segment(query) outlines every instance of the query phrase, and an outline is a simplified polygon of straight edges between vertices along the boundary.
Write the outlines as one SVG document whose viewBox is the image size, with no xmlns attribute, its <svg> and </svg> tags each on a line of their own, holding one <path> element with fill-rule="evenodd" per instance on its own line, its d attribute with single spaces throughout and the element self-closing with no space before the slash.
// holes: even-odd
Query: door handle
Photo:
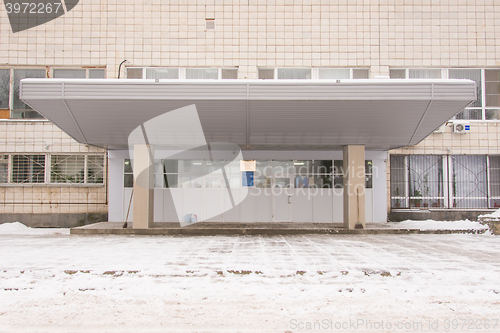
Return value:
<svg viewBox="0 0 500 333">
<path fill-rule="evenodd" d="M 288 196 L 288 204 L 291 204 L 291 196 Z"/>
</svg>

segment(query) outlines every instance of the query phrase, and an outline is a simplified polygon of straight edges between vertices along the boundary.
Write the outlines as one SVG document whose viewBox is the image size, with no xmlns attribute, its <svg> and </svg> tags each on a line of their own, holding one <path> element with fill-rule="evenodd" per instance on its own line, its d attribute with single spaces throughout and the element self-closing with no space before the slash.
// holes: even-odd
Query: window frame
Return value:
<svg viewBox="0 0 500 333">
<path fill-rule="evenodd" d="M 87 153 L 83 154 L 67 153 L 34 153 L 31 152 L 27 153 L 10 153 L 2 154 L 3 156 L 8 155 L 7 182 L 5 183 L 0 183 L 0 187 L 11 187 L 34 186 L 66 187 L 104 187 L 107 183 L 107 158 L 106 154 L 98 153 Z M 52 156 L 84 156 L 84 169 L 85 171 L 83 183 L 57 182 L 52 182 L 51 178 L 52 176 Z M 44 182 L 22 182 L 18 183 L 13 181 L 14 168 L 13 163 L 13 156 L 17 155 L 23 156 L 24 155 L 29 156 L 33 155 L 44 156 Z M 89 169 L 88 158 L 91 156 L 97 156 L 102 157 L 103 165 L 102 177 L 103 181 L 102 183 L 92 183 L 88 182 L 89 178 Z"/>
<path fill-rule="evenodd" d="M 90 71 L 93 70 L 104 70 L 104 78 L 93 78 L 96 79 L 106 79 L 106 68 L 104 67 L 64 67 L 53 66 L 49 67 L 50 71 L 49 72 L 49 78 L 54 78 L 54 70 L 85 70 L 85 78 L 73 78 L 76 79 L 91 79 L 90 76 Z M 69 78 L 55 78 L 58 79 L 71 79 Z"/>
<path fill-rule="evenodd" d="M 194 79 L 197 80 L 235 80 L 233 79 L 222 79 L 222 70 L 235 70 L 237 73 L 237 78 L 239 73 L 239 67 L 235 66 L 236 67 L 209 67 L 211 66 L 205 67 L 182 67 L 174 66 L 176 67 L 160 66 L 155 67 L 151 66 L 146 67 L 136 66 L 127 66 L 125 70 L 126 74 L 126 79 L 128 79 L 127 74 L 128 69 L 142 69 L 142 80 L 146 79 L 146 69 L 159 69 L 163 68 L 168 69 L 168 68 L 173 69 L 178 69 L 178 79 L 170 79 L 173 80 L 186 80 L 186 69 L 217 69 L 217 79 Z"/>
<path fill-rule="evenodd" d="M 370 67 L 257 67 L 257 76 L 259 80 L 282 80 L 278 78 L 278 69 L 310 69 L 311 73 L 311 79 L 301 79 L 304 80 L 338 80 L 336 79 L 319 79 L 319 71 L 322 69 L 349 69 L 349 79 L 354 79 L 354 70 L 368 70 L 368 78 L 364 78 L 369 80 L 370 76 Z M 273 70 L 273 79 L 263 79 L 259 78 L 259 70 Z M 301 80 L 300 78 L 296 80 Z M 355 80 L 360 80 L 359 78 Z"/>
<path fill-rule="evenodd" d="M 500 122 L 500 106 L 496 107 L 486 106 L 486 70 L 496 70 L 500 72 L 500 68 L 486 67 L 460 67 L 438 68 L 411 68 L 391 67 L 390 70 L 405 70 L 405 77 L 402 79 L 409 79 L 409 71 L 413 69 L 420 69 L 424 70 L 429 69 L 441 69 L 441 79 L 449 79 L 449 70 L 456 70 L 473 69 L 481 71 L 481 103 L 481 107 L 467 107 L 462 110 L 459 114 L 466 110 L 481 110 L 481 119 L 465 119 L 457 118 L 458 114 L 449 120 L 463 120 L 469 122 Z M 499 114 L 498 119 L 487 119 L 486 115 L 488 111 L 495 111 Z M 396 80 L 401 78 L 390 78 Z"/>
<path fill-rule="evenodd" d="M 491 159 L 494 158 L 500 159 L 500 155 L 496 154 L 449 155 L 419 154 L 403 155 L 405 154 L 391 154 L 391 163 L 389 171 L 390 177 L 389 195 L 391 209 L 413 209 L 417 207 L 409 202 L 424 199 L 442 200 L 442 206 L 423 206 L 424 209 L 468 210 L 473 209 L 477 210 L 486 209 L 498 209 L 500 206 L 500 192 L 498 188 L 500 185 L 500 163 L 498 163 L 496 168 L 491 167 Z M 437 156 L 441 157 L 442 178 L 442 196 L 415 197 L 411 195 L 410 173 L 409 158 L 412 156 Z M 460 163 L 460 161 L 453 160 L 465 156 L 485 156 L 484 171 L 484 196 L 469 196 L 473 191 L 467 192 L 465 187 L 458 188 L 460 181 L 454 180 L 455 176 L 454 162 Z M 394 175 L 392 157 L 403 158 L 403 166 L 396 168 L 404 171 L 404 175 L 403 179 L 396 179 L 392 176 Z M 456 199 L 463 200 L 482 200 L 486 203 L 486 207 L 474 206 L 459 207 L 455 205 Z M 402 192 L 398 195 L 393 192 L 394 182 L 403 184 Z M 492 189 L 492 184 L 498 187 L 494 196 Z M 479 187 L 474 191 L 482 192 Z M 478 174 L 473 174 L 474 170 L 469 171 L 475 176 Z M 492 175 L 494 171 L 497 175 Z M 465 165 L 465 169 L 469 170 Z M 462 183 L 466 183 L 462 179 Z"/>
<path fill-rule="evenodd" d="M 340 160 L 328 159 L 300 160 L 292 159 L 288 160 L 278 159 L 264 159 L 255 161 L 264 163 L 263 173 L 258 169 L 254 175 L 254 185 L 247 187 L 260 188 L 271 188 L 275 184 L 275 179 L 288 178 L 289 182 L 288 188 L 299 189 L 326 189 L 333 190 L 343 188 L 343 184 L 340 186 L 335 186 L 335 178 L 343 179 L 343 168 L 337 169 L 335 162 Z M 155 159 L 155 164 L 159 162 L 159 167 L 155 169 L 154 175 L 155 179 L 155 189 L 175 189 L 196 188 L 203 189 L 207 188 L 206 178 L 210 173 L 207 164 L 210 160 L 206 159 L 197 159 L 171 160 L 177 162 L 177 171 L 173 172 L 166 170 L 164 162 L 171 159 Z M 310 186 L 310 178 L 307 187 L 295 187 L 297 176 L 311 178 L 327 176 L 331 178 L 331 187 L 324 187 Z M 243 179 L 242 172 L 239 167 L 235 170 L 233 165 L 225 164 L 226 175 L 230 181 L 237 179 L 239 186 L 235 187 L 230 184 L 231 188 L 239 188 L 244 187 L 242 183 Z M 125 181 L 127 177 L 133 177 L 133 159 L 122 159 L 123 175 L 122 179 L 124 188 L 133 188 L 133 182 L 131 186 L 126 186 L 127 182 Z M 373 190 L 373 160 L 367 159 L 365 162 L 365 168 L 368 163 L 372 163 L 372 172 L 365 172 L 365 185 L 367 190 Z M 195 177 L 192 179 L 200 179 L 201 187 L 183 186 L 186 182 L 181 182 L 181 177 Z M 199 170 L 187 171 L 182 169 L 182 165 L 178 162 L 185 162 L 186 160 L 201 166 Z M 315 169 L 314 161 L 331 161 L 331 170 Z M 163 178 L 176 175 L 176 180 L 174 186 L 166 187 Z M 301 171 L 297 172 L 296 167 L 298 162 L 306 162 L 310 163 L 309 169 L 305 171 Z M 280 167 L 280 162 L 290 162 L 285 171 L 280 173 L 275 171 L 274 167 Z M 256 179 L 265 179 L 266 187 L 258 187 Z M 125 162 L 131 163 L 131 171 L 126 171 Z M 158 177 L 162 177 L 162 187 L 158 186 Z M 219 160 L 216 162 L 229 162 L 225 160 Z M 372 187 L 366 186 L 371 181 Z"/>
<path fill-rule="evenodd" d="M 8 108 L 0 108 L 0 110 L 9 110 L 9 119 L 2 119 L 2 121 L 8 120 L 21 121 L 49 121 L 42 116 L 34 118 L 18 118 L 14 117 L 14 112 L 37 112 L 32 109 L 14 109 L 15 88 L 14 90 L 15 83 L 14 76 L 16 70 L 45 70 L 45 78 L 53 78 L 53 69 L 76 69 L 80 70 L 85 69 L 86 73 L 86 78 L 84 79 L 89 79 L 90 71 L 96 69 L 100 70 L 104 70 L 104 80 L 106 77 L 106 67 L 74 67 L 52 66 L 9 66 L 1 65 L 0 69 L 9 71 L 9 83 L 8 104 Z"/>
</svg>

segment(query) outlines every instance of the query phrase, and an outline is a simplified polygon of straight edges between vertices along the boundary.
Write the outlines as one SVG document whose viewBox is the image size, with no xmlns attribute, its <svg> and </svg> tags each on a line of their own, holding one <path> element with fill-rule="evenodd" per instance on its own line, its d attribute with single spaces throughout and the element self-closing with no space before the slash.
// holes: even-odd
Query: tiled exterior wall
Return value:
<svg viewBox="0 0 500 333">
<path fill-rule="evenodd" d="M 406 68 L 413 67 L 500 67 L 500 2 L 496 0 L 338 0 L 169 0 L 84 0 L 64 16 L 43 25 L 12 35 L 6 11 L 0 9 L 0 66 L 106 66 L 108 78 L 117 78 L 119 63 L 127 58 L 129 66 L 229 67 L 238 66 L 240 79 L 256 79 L 258 67 L 369 67 L 371 76 L 388 75 L 390 67 Z M 448 126 L 445 133 L 434 134 L 416 146 L 394 150 L 390 153 L 447 154 L 498 154 L 499 123 L 474 123 L 470 134 L 453 134 Z M 0 143 L 0 152 L 44 151 L 43 140 L 50 145 L 50 151 L 84 151 L 90 149 L 76 143 L 49 123 L 0 123 L 0 139 L 15 137 L 24 142 Z M 57 189 L 61 194 L 82 198 L 97 190 L 93 188 Z M 3 189 L 4 196 L 14 197 L 18 191 L 25 198 L 40 190 L 35 188 Z M 215 18 L 215 30 L 205 30 L 205 18 Z M 97 191 L 98 202 L 104 193 L 100 187 Z M 56 206 L 54 212 L 64 209 Z M 78 211 L 84 208 L 74 205 Z"/>
<path fill-rule="evenodd" d="M 42 213 L 107 213 L 106 185 L 83 186 L 79 185 L 57 186 L 59 185 L 30 184 L 28 185 L 0 185 L 0 214 L 25 213 L 37 214 Z M 104 153 L 105 150 L 80 144 L 63 132 L 59 128 L 47 121 L 0 121 L 0 152 L 5 154 L 14 153 L 26 154 L 31 153 L 57 153 L 61 152 L 70 153 Z"/>
<path fill-rule="evenodd" d="M 447 124 L 443 129 L 443 133 L 434 133 L 429 136 L 418 144 L 414 146 L 409 146 L 397 149 L 391 150 L 390 154 L 482 154 L 500 154 L 500 148 L 499 144 L 500 134 L 500 122 L 470 122 L 471 131 L 463 133 L 452 133 L 452 123 Z"/>
<path fill-rule="evenodd" d="M 26 31 L 12 34 L 6 12 L 0 10 L 0 64 L 49 65 L 77 66 L 84 65 L 107 65 L 107 78 L 116 78 L 119 63 L 126 58 L 132 66 L 239 66 L 239 78 L 256 78 L 256 67 L 297 66 L 370 67 L 372 76 L 380 74 L 387 75 L 389 66 L 404 67 L 439 67 L 464 66 L 475 67 L 500 66 L 500 44 L 496 43 L 500 33 L 500 3 L 495 0 L 408 0 L 341 0 L 337 1 L 323 0 L 169 0 L 81 0 L 74 9 L 60 18 Z M 215 18 L 215 30 L 205 30 L 205 18 Z"/>
<path fill-rule="evenodd" d="M 470 132 L 460 133 L 453 133 L 452 128 L 452 124 L 448 123 L 438 131 L 443 133 L 434 133 L 429 136 L 418 144 L 414 146 L 409 146 L 389 151 L 389 154 L 401 154 L 406 155 L 410 154 L 451 155 L 469 154 L 484 155 L 500 155 L 500 149 L 499 141 L 500 137 L 500 122 L 470 122 L 471 129 Z M 390 211 L 390 206 L 391 202 L 390 197 L 390 158 L 387 159 L 387 187 L 388 191 L 387 196 L 388 211 Z"/>
</svg>

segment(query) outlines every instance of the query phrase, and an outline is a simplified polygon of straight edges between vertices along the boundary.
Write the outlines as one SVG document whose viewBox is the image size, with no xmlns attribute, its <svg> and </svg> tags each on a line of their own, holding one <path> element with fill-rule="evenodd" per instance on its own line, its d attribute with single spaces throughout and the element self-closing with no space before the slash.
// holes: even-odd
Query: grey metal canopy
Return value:
<svg viewBox="0 0 500 333">
<path fill-rule="evenodd" d="M 229 142 L 238 144 L 242 149 L 295 149 L 299 150 L 322 149 L 337 149 L 343 146 L 363 144 L 369 150 L 385 150 L 416 144 L 477 98 L 475 82 L 468 80 L 334 80 L 155 80 L 25 79 L 21 81 L 20 98 L 79 142 L 111 149 L 127 149 L 128 136 L 133 129 L 154 117 L 195 103 L 207 142 Z"/>
</svg>

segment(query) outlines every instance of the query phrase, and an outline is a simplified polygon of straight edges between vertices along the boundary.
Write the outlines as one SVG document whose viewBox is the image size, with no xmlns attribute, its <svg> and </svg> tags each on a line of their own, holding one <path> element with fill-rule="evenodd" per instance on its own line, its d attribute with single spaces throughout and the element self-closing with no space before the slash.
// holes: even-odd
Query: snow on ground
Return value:
<svg viewBox="0 0 500 333">
<path fill-rule="evenodd" d="M 479 215 L 478 218 L 500 218 L 500 209 L 499 209 L 494 212 L 490 214 Z"/>
<path fill-rule="evenodd" d="M 484 230 L 488 229 L 488 226 L 483 225 L 479 222 L 466 220 L 454 221 L 446 221 L 424 220 L 420 221 L 412 220 L 407 220 L 402 222 L 394 222 L 388 223 L 391 227 L 405 229 L 434 230 Z"/>
<path fill-rule="evenodd" d="M 31 228 L 19 222 L 14 222 L 12 223 L 6 223 L 0 224 L 0 235 L 10 234 L 11 235 L 39 235 L 60 234 L 70 234 L 69 228 Z"/>
<path fill-rule="evenodd" d="M 500 332 L 500 237 L 489 235 L 458 234 L 448 235 L 333 235 L 261 236 L 109 236 L 43 235 L 0 235 L 0 332 L 471 332 Z"/>
</svg>

